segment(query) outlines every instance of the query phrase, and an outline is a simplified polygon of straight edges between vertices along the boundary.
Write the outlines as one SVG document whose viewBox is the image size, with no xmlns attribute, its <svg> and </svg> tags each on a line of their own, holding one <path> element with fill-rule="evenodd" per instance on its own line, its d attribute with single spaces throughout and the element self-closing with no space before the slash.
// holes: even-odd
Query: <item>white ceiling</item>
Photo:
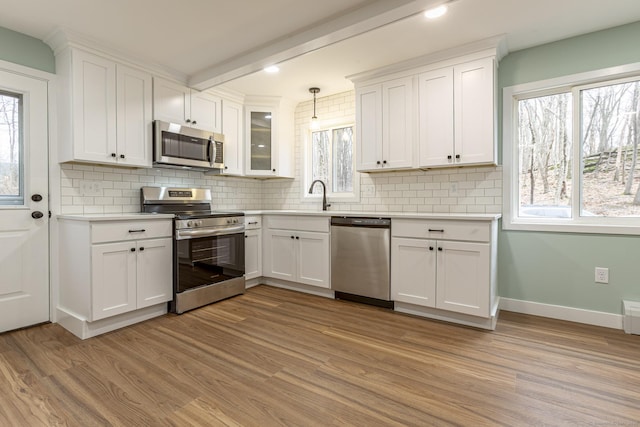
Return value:
<svg viewBox="0 0 640 427">
<path fill-rule="evenodd" d="M 273 76 L 260 71 L 226 83 L 226 87 L 251 95 L 283 95 L 297 101 L 310 99 L 308 87 L 321 87 L 320 97 L 353 88 L 345 76 L 502 34 L 506 36 L 509 51 L 515 50 L 640 20 L 640 0 L 455 0 L 449 4 L 449 13 L 437 21 L 429 21 L 416 12 L 444 0 L 110 0 L 0 0 L 0 26 L 43 39 L 59 27 L 84 35 L 106 47 L 173 71 L 176 76 L 200 87 L 207 86 L 216 75 L 224 76 L 219 81 L 251 72 L 270 62 L 280 62 L 281 72 Z"/>
</svg>

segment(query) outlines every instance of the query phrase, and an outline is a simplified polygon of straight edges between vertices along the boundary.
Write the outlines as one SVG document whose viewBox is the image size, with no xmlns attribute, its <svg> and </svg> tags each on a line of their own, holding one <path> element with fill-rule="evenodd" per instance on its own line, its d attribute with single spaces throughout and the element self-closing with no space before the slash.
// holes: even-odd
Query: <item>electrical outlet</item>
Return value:
<svg viewBox="0 0 640 427">
<path fill-rule="evenodd" d="M 80 182 L 80 188 L 82 196 L 103 196 L 103 183 L 99 181 L 92 181 L 84 180 Z"/>
<path fill-rule="evenodd" d="M 458 183 L 456 182 L 451 182 L 450 184 L 449 191 L 449 195 L 452 196 L 458 195 Z"/>
<path fill-rule="evenodd" d="M 595 282 L 598 283 L 608 284 L 609 282 L 609 268 L 597 267 L 595 269 Z"/>
</svg>

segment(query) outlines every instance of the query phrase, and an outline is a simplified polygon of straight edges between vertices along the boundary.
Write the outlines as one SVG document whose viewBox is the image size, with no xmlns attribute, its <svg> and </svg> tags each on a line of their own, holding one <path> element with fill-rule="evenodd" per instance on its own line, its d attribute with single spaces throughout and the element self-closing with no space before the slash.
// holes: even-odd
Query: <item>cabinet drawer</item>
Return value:
<svg viewBox="0 0 640 427">
<path fill-rule="evenodd" d="M 91 243 L 97 243 L 121 241 L 144 239 L 162 237 L 172 237 L 172 220 L 142 220 L 140 221 L 120 221 L 93 223 L 91 226 Z"/>
<path fill-rule="evenodd" d="M 244 225 L 245 223 L 245 228 L 246 230 L 259 229 L 262 227 L 262 220 L 261 216 L 245 216 Z"/>
<path fill-rule="evenodd" d="M 392 219 L 392 236 L 397 237 L 438 239 L 469 241 L 489 242 L 491 234 L 491 227 L 490 223 L 478 221 L 452 220 Z"/>
<path fill-rule="evenodd" d="M 279 229 L 303 231 L 329 232 L 329 217 L 299 216 L 277 215 L 279 216 L 266 216 L 265 221 L 266 227 L 272 229 Z"/>
</svg>

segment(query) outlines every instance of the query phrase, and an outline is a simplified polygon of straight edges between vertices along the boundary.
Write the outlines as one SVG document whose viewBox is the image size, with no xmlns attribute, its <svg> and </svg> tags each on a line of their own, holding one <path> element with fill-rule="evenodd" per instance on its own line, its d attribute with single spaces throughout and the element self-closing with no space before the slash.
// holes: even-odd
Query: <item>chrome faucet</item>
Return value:
<svg viewBox="0 0 640 427">
<path fill-rule="evenodd" d="M 326 187 L 325 183 L 321 180 L 314 180 L 311 184 L 310 188 L 309 189 L 309 194 L 313 194 L 312 193 L 313 188 L 316 183 L 320 183 L 322 186 L 323 192 L 322 211 L 326 211 L 329 206 L 332 206 L 329 204 L 327 204 L 326 193 Z"/>
</svg>

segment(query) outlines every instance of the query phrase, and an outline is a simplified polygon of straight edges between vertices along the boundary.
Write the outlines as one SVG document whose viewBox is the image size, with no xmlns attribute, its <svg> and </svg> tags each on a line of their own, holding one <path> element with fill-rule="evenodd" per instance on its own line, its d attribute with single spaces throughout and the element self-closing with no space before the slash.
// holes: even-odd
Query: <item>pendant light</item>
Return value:
<svg viewBox="0 0 640 427">
<path fill-rule="evenodd" d="M 309 92 L 313 94 L 313 115 L 311 119 L 311 128 L 316 130 L 319 126 L 318 119 L 316 115 L 316 94 L 320 92 L 320 89 L 316 87 L 311 87 L 313 88 L 309 88 Z"/>
</svg>

